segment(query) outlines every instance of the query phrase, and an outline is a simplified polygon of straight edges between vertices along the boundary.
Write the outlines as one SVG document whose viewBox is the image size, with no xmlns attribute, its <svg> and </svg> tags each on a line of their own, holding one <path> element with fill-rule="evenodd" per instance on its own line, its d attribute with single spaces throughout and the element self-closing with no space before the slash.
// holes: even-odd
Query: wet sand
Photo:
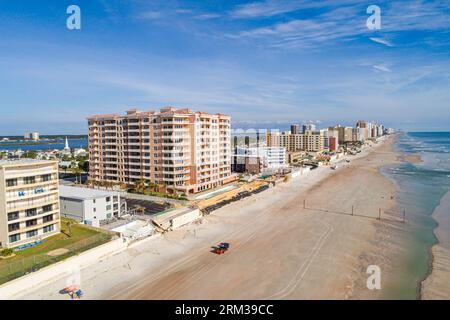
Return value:
<svg viewBox="0 0 450 320">
<path fill-rule="evenodd" d="M 441 199 L 440 205 L 433 212 L 432 216 L 439 224 L 434 232 L 439 242 L 431 248 L 432 256 L 431 272 L 427 278 L 422 282 L 421 299 L 450 299 L 450 191 Z"/>
<path fill-rule="evenodd" d="M 406 161 L 407 161 L 414 164 L 414 163 L 418 163 L 422 162 L 421 156 L 419 155 L 406 155 L 402 156 L 403 160 Z"/>
</svg>

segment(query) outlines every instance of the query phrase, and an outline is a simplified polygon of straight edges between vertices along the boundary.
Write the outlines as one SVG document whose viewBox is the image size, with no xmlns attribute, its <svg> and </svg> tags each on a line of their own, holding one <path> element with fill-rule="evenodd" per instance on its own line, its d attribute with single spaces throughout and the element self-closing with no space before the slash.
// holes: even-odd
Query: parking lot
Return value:
<svg viewBox="0 0 450 320">
<path fill-rule="evenodd" d="M 125 198 L 127 199 L 123 199 L 126 201 L 128 210 L 136 209 L 137 208 L 142 207 L 145 209 L 144 214 L 149 215 L 153 215 L 157 213 L 162 212 L 170 208 L 170 204 L 169 203 L 165 203 L 163 204 L 145 200 L 141 200 L 131 199 Z"/>
</svg>

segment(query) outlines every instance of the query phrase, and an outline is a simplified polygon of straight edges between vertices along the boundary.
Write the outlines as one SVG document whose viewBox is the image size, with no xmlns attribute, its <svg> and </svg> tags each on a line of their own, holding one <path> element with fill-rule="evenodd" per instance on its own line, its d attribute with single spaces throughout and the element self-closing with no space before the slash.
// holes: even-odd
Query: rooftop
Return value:
<svg viewBox="0 0 450 320">
<path fill-rule="evenodd" d="M 82 200 L 86 200 L 105 197 L 119 194 L 118 192 L 102 190 L 88 188 L 69 186 L 64 185 L 60 185 L 59 189 L 60 191 L 60 197 L 70 198 Z"/>
<path fill-rule="evenodd" d="M 125 115 L 121 116 L 117 114 L 110 114 L 94 115 L 87 118 L 90 119 L 103 119 L 107 120 L 121 118 L 147 117 L 155 115 L 165 115 L 169 116 L 176 115 L 183 115 L 196 114 L 200 116 L 215 117 L 223 117 L 232 118 L 228 115 L 218 113 L 214 114 L 203 112 L 198 111 L 196 112 L 188 108 L 179 108 L 171 106 L 165 106 L 161 107 L 159 111 L 142 111 L 138 109 L 131 109 L 127 110 Z"/>
<path fill-rule="evenodd" d="M 4 160 L 0 160 L 0 167 L 9 166 L 28 165 L 33 164 L 31 165 L 38 164 L 46 164 L 55 163 L 55 161 L 49 160 L 43 160 L 31 159 L 25 158 L 27 159 L 14 159 Z"/>
</svg>

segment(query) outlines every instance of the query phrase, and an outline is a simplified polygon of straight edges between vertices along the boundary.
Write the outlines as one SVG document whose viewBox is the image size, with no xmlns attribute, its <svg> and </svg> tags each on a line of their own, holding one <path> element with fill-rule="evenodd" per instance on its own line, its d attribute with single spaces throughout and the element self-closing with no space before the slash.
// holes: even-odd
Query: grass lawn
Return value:
<svg viewBox="0 0 450 320">
<path fill-rule="evenodd" d="M 79 252 L 84 251 L 99 245 L 105 243 L 111 239 L 111 233 L 100 231 L 84 226 L 65 218 L 61 218 L 61 233 L 42 240 L 44 241 L 40 244 L 20 251 L 14 252 L 16 256 L 6 259 L 0 259 L 0 283 L 10 280 L 10 277 L 17 277 L 16 275 L 12 276 L 12 274 L 16 274 L 20 276 L 21 270 L 37 266 L 42 267 L 59 261 L 71 256 Z M 46 253 L 61 248 L 67 248 L 71 251 L 58 257 L 50 257 Z M 72 226 L 69 228 L 69 223 Z"/>
</svg>

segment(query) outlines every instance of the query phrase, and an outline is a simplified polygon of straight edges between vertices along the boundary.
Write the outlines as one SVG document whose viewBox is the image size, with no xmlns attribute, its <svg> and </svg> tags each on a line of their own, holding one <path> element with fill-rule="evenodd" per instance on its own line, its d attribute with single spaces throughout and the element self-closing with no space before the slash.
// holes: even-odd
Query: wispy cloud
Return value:
<svg viewBox="0 0 450 320">
<path fill-rule="evenodd" d="M 161 11 L 146 11 L 139 14 L 138 17 L 140 19 L 152 20 L 159 19 L 164 16 Z"/>
<path fill-rule="evenodd" d="M 376 70 L 384 72 L 392 72 L 391 69 L 390 70 L 387 66 L 383 65 L 375 65 L 372 67 Z"/>
<path fill-rule="evenodd" d="M 296 12 L 296 11 L 314 8 L 318 8 L 340 6 L 351 4 L 361 3 L 361 0 L 343 0 L 339 1 L 331 0 L 316 1 L 296 0 L 267 0 L 261 1 L 253 2 L 236 6 L 234 10 L 230 14 L 231 17 L 236 18 L 259 18 L 270 17 L 282 14 Z"/>
<path fill-rule="evenodd" d="M 393 47 L 393 44 L 389 41 L 385 39 L 381 38 L 373 37 L 368 38 L 374 42 L 381 44 L 382 44 L 389 47 Z"/>
<path fill-rule="evenodd" d="M 254 38 L 260 41 L 266 41 L 270 47 L 285 48 L 299 48 L 327 45 L 339 41 L 350 41 L 363 37 L 367 37 L 372 41 L 390 47 L 394 46 L 392 42 L 387 39 L 385 35 L 391 36 L 398 32 L 414 30 L 447 30 L 450 26 L 450 4 L 443 1 L 430 1 L 426 2 L 418 0 L 407 2 L 382 1 L 382 28 L 378 31 L 367 30 L 365 23 L 368 16 L 364 9 L 366 1 L 327 1 L 321 2 L 287 1 L 274 1 L 269 0 L 237 6 L 231 15 L 236 18 L 251 18 L 275 16 L 284 13 L 292 13 L 298 10 L 316 7 L 323 9 L 318 12 L 305 18 L 297 15 L 289 16 L 289 19 L 269 19 L 265 26 L 246 30 L 233 34 L 231 38 Z"/>
<path fill-rule="evenodd" d="M 222 17 L 222 15 L 221 14 L 211 13 L 206 13 L 204 14 L 200 14 L 195 16 L 194 18 L 200 20 L 205 20 L 216 19 Z"/>
</svg>

